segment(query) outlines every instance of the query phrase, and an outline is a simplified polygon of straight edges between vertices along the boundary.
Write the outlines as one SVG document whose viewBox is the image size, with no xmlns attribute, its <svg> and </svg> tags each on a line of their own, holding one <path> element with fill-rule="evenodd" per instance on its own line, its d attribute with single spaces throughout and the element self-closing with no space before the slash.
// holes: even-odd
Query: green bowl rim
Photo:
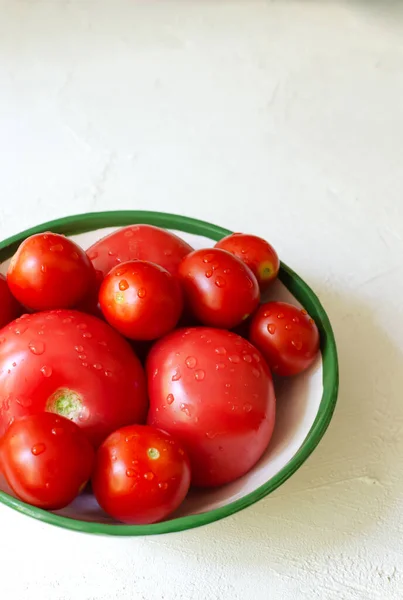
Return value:
<svg viewBox="0 0 403 600">
<path fill-rule="evenodd" d="M 316 418 L 308 434 L 298 451 L 286 465 L 267 482 L 241 499 L 236 500 L 225 506 L 203 513 L 181 517 L 150 525 L 123 525 L 82 521 L 58 515 L 32 506 L 12 497 L 4 492 L 0 492 L 0 502 L 26 515 L 63 528 L 94 534 L 132 536 L 159 534 L 182 531 L 207 524 L 229 516 L 255 503 L 276 489 L 290 477 L 307 459 L 319 443 L 331 420 L 337 401 L 339 374 L 336 344 L 329 318 L 315 293 L 297 274 L 282 262 L 279 278 L 299 302 L 306 308 L 317 324 L 321 335 L 321 348 L 323 364 L 323 394 Z M 68 216 L 41 224 L 13 236 L 0 243 L 0 263 L 10 257 L 22 241 L 28 236 L 49 230 L 67 235 L 72 235 L 108 227 L 114 227 L 140 223 L 145 223 L 207 237 L 216 241 L 233 232 L 224 228 L 199 220 L 175 214 L 147 211 L 109 211 Z"/>
</svg>

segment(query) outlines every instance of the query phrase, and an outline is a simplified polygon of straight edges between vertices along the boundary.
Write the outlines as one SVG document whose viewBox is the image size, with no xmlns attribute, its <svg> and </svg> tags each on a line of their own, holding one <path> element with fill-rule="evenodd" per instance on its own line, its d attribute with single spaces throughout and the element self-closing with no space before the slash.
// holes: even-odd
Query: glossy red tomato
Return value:
<svg viewBox="0 0 403 600">
<path fill-rule="evenodd" d="M 250 269 L 236 257 L 221 249 L 213 248 L 195 251 L 184 258 L 179 269 L 179 274 L 185 294 L 185 300 L 188 307 L 198 320 L 205 325 L 231 329 L 246 319 L 257 307 L 259 300 L 259 289 L 257 281 Z"/>
<path fill-rule="evenodd" d="M 147 374 L 150 403 L 148 423 L 171 433 L 183 443 L 189 455 L 192 469 L 192 483 L 197 486 L 218 486 L 234 480 L 249 471 L 265 451 L 272 435 L 275 418 L 275 396 L 270 372 L 260 353 L 246 340 L 228 331 L 201 327 L 190 329 L 177 330 L 156 343 L 149 354 L 147 362 Z"/>
<path fill-rule="evenodd" d="M 0 466 L 8 483 L 17 496 L 25 502 L 45 509 L 56 510 L 68 505 L 81 491 L 91 476 L 95 453 L 91 444 L 85 435 L 75 423 L 51 413 L 41 413 L 24 417 L 11 425 L 0 441 Z"/>
<path fill-rule="evenodd" d="M 19 316 L 22 312 L 22 308 L 20 305 L 11 293 L 4 275 L 0 274 L 0 328 L 4 326 Z"/>
<path fill-rule="evenodd" d="M 0 436 L 15 418 L 45 410 L 57 413 L 74 421 L 82 428 L 95 445 L 100 444 L 110 432 L 121 426 L 145 420 L 147 408 L 145 377 L 141 364 L 126 341 L 106 323 L 89 315 L 70 310 L 62 310 L 25 315 L 0 331 Z"/>
<path fill-rule="evenodd" d="M 290 304 L 282 302 L 270 302 L 262 305 L 252 319 L 250 331 L 250 341 L 261 351 L 267 362 L 274 372 L 282 376 L 296 375 L 307 369 L 316 358 L 319 352 L 319 333 L 314 320 L 310 318 L 306 310 L 298 308 Z"/>
<path fill-rule="evenodd" d="M 107 321 L 116 329 L 125 336 L 134 340 L 152 340 L 163 336 L 175 327 L 181 315 L 183 304 L 182 291 L 178 280 L 167 271 L 156 264 L 145 261 L 129 261 L 113 268 L 105 278 L 101 286 L 99 297 L 101 309 Z"/>
<path fill-rule="evenodd" d="M 140 224 L 119 229 L 93 244 L 86 252 L 96 269 L 102 271 L 104 277 L 115 265 L 135 259 L 143 260 L 155 263 L 168 270 L 171 274 L 176 275 L 179 264 L 183 257 L 194 249 L 191 246 L 174 234 L 164 229 L 150 225 Z"/>
<path fill-rule="evenodd" d="M 42 310 L 73 307 L 85 298 L 95 283 L 95 271 L 90 261 L 83 250 L 74 242 L 59 234 L 45 233 L 31 236 L 20 245 L 10 264 L 7 276 L 8 284 L 13 295 L 27 308 L 38 311 Z"/>
<path fill-rule="evenodd" d="M 165 432 L 146 426 L 133 425 L 121 429 L 111 434 L 98 450 L 92 482 L 93 492 L 101 507 L 110 515 L 123 522 L 131 524 L 148 524 L 162 520 L 179 507 L 187 494 L 190 483 L 190 468 L 189 461 L 181 444 Z"/>
<path fill-rule="evenodd" d="M 277 254 L 274 248 L 266 241 L 258 236 L 239 233 L 234 233 L 220 240 L 214 247 L 229 251 L 249 266 L 256 277 L 261 291 L 265 291 L 270 285 L 273 280 L 277 277 L 280 266 L 280 262 Z"/>
</svg>

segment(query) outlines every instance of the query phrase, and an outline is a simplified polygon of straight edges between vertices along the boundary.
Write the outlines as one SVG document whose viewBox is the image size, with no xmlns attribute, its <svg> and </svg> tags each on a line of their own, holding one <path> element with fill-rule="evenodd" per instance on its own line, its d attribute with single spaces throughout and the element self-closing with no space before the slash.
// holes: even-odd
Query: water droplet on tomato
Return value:
<svg viewBox="0 0 403 600">
<path fill-rule="evenodd" d="M 142 299 L 143 298 L 146 296 L 146 290 L 143 288 L 139 288 L 139 289 L 137 293 L 138 297 Z"/>
<path fill-rule="evenodd" d="M 205 376 L 205 374 L 204 370 L 198 369 L 200 370 L 196 370 L 194 375 L 196 380 L 199 381 L 200 381 L 204 380 Z"/>
<path fill-rule="evenodd" d="M 104 374 L 106 377 L 110 377 L 112 376 L 112 372 L 108 370 L 106 370 L 105 369 Z"/>
<path fill-rule="evenodd" d="M 132 237 L 134 235 L 132 230 L 130 229 L 129 229 L 124 232 L 124 236 L 130 238 L 128 237 Z"/>
<path fill-rule="evenodd" d="M 301 350 L 302 346 L 302 342 L 298 340 L 292 340 L 291 344 L 295 347 L 297 351 Z"/>
<path fill-rule="evenodd" d="M 287 330 L 291 330 L 292 328 L 293 327 L 289 324 L 287 324 L 286 326 L 285 324 L 285 329 Z"/>
<path fill-rule="evenodd" d="M 230 388 L 231 386 L 231 384 L 227 382 L 225 385 L 226 388 Z"/>
<path fill-rule="evenodd" d="M 265 311 L 263 315 L 266 318 L 271 316 L 272 315 L 272 311 Z"/>
<path fill-rule="evenodd" d="M 16 367 L 17 365 L 16 361 L 15 363 L 14 361 L 12 364 L 13 367 Z"/>
<path fill-rule="evenodd" d="M 45 444 L 41 443 L 34 445 L 31 449 L 32 454 L 36 456 L 37 456 L 45 452 L 46 448 Z"/>
<path fill-rule="evenodd" d="M 121 291 L 124 291 L 128 289 L 129 287 L 129 285 L 127 281 L 123 279 L 119 282 L 119 286 L 118 286 Z"/>
<path fill-rule="evenodd" d="M 274 334 L 276 330 L 276 326 L 272 323 L 267 326 L 267 330 L 270 334 Z"/>
<path fill-rule="evenodd" d="M 226 274 L 230 273 L 230 269 L 225 269 L 224 268 L 223 273 Z"/>
<path fill-rule="evenodd" d="M 35 342 L 33 341 L 29 343 L 28 347 L 31 352 L 35 355 L 40 355 L 44 353 L 45 349 L 45 344 L 42 342 Z"/>
<path fill-rule="evenodd" d="M 214 258 L 214 254 L 210 253 L 208 253 L 204 255 L 203 260 L 204 263 L 210 263 Z"/>
<path fill-rule="evenodd" d="M 251 412 L 252 408 L 253 408 L 251 404 L 247 403 L 243 406 L 243 410 L 248 413 Z"/>
<path fill-rule="evenodd" d="M 83 338 L 88 338 L 86 339 L 92 338 L 92 334 L 89 332 L 84 332 L 82 335 Z"/>
<path fill-rule="evenodd" d="M 216 353 L 220 355 L 225 355 L 226 353 L 226 349 L 223 347 L 217 347 L 215 350 Z"/>
<path fill-rule="evenodd" d="M 164 482 L 160 482 L 158 485 L 158 487 L 162 490 L 166 490 L 168 487 L 168 483 Z"/>
<path fill-rule="evenodd" d="M 81 411 L 78 417 L 81 422 L 84 422 L 88 420 L 90 415 L 90 412 L 88 407 L 84 406 Z"/>
<path fill-rule="evenodd" d="M 50 246 L 50 251 L 53 252 L 62 252 L 64 248 L 62 244 L 58 243 L 60 244 L 57 244 Z"/>
<path fill-rule="evenodd" d="M 108 252 L 109 257 L 110 256 L 115 256 L 116 253 L 114 251 L 110 250 Z"/>
<path fill-rule="evenodd" d="M 239 363 L 240 361 L 241 360 L 239 355 L 230 355 L 228 359 L 229 361 L 235 364 Z"/>
<path fill-rule="evenodd" d="M 254 360 L 258 363 L 259 363 L 261 359 L 260 360 L 260 356 L 256 353 L 255 353 L 252 355 Z"/>
<path fill-rule="evenodd" d="M 171 380 L 173 381 L 177 381 L 181 379 L 181 373 L 179 368 L 177 368 L 173 374 Z"/>
<path fill-rule="evenodd" d="M 295 317 L 291 320 L 295 323 L 299 323 L 299 318 L 297 317 Z"/>
<path fill-rule="evenodd" d="M 145 479 L 150 481 L 154 479 L 154 473 L 150 472 L 148 472 L 144 474 L 144 477 Z"/>
<path fill-rule="evenodd" d="M 314 321 L 311 317 L 309 320 L 309 324 L 312 325 L 314 325 L 315 322 Z"/>
<path fill-rule="evenodd" d="M 245 362 L 250 363 L 252 362 L 252 356 L 248 354 L 244 354 L 243 357 L 242 357 Z"/>
<path fill-rule="evenodd" d="M 278 319 L 283 319 L 284 317 L 284 313 L 279 313 L 277 316 Z"/>
<path fill-rule="evenodd" d="M 135 477 L 136 475 L 136 471 L 134 469 L 130 469 L 130 468 L 126 470 L 126 476 L 132 478 L 130 477 Z"/>
<path fill-rule="evenodd" d="M 96 259 L 98 256 L 98 252 L 94 250 L 89 253 L 88 254 L 89 259 L 92 260 Z"/>
<path fill-rule="evenodd" d="M 71 258 L 74 260 L 78 260 L 79 258 L 79 257 L 78 253 L 74 251 L 73 253 L 72 251 Z"/>
<path fill-rule="evenodd" d="M 260 376 L 260 370 L 256 368 L 253 368 L 252 371 L 253 375 L 257 378 L 261 377 Z"/>
<path fill-rule="evenodd" d="M 102 340 L 98 342 L 99 345 L 104 347 L 107 348 L 108 348 L 107 342 L 106 342 Z"/>
<path fill-rule="evenodd" d="M 62 321 L 63 324 L 68 324 L 72 322 L 72 319 L 69 317 L 65 318 Z"/>
<path fill-rule="evenodd" d="M 80 353 L 83 352 L 84 349 L 82 345 L 77 345 L 79 346 L 75 346 L 75 350 Z"/>
<path fill-rule="evenodd" d="M 88 328 L 88 325 L 85 323 L 81 323 L 77 325 L 77 328 L 80 330 L 84 330 Z"/>
<path fill-rule="evenodd" d="M 82 360 L 84 360 L 88 357 L 87 356 L 86 354 L 82 354 L 78 355 L 78 358 Z"/>
<path fill-rule="evenodd" d="M 166 400 L 168 405 L 171 405 L 174 401 L 174 395 L 172 394 L 168 394 Z"/>
<path fill-rule="evenodd" d="M 306 309 L 301 309 L 301 313 L 304 315 L 307 315 L 308 313 Z"/>
<path fill-rule="evenodd" d="M 215 280 L 215 285 L 220 288 L 224 287 L 226 284 L 226 282 L 224 278 L 220 276 L 217 276 Z"/>
<path fill-rule="evenodd" d="M 123 266 L 117 270 L 115 274 L 118 277 L 120 277 L 124 275 L 127 271 L 127 267 L 123 267 Z"/>
<path fill-rule="evenodd" d="M 52 375 L 52 371 L 53 372 L 51 367 L 47 365 L 44 365 L 40 370 L 44 377 L 48 378 L 49 377 Z"/>
<path fill-rule="evenodd" d="M 86 362 L 82 362 L 82 366 L 84 367 L 88 367 L 88 363 Z"/>
<path fill-rule="evenodd" d="M 212 270 L 209 270 L 205 272 L 205 276 L 208 278 L 211 278 L 213 274 Z"/>
<path fill-rule="evenodd" d="M 62 435 L 64 433 L 64 429 L 61 427 L 55 427 L 51 429 L 51 433 L 56 436 L 58 435 Z"/>
<path fill-rule="evenodd" d="M 196 358 L 192 356 L 190 356 L 186 358 L 185 363 L 188 368 L 192 369 L 196 366 L 197 362 Z"/>
<path fill-rule="evenodd" d="M 216 370 L 220 370 L 225 368 L 225 364 L 222 362 L 220 362 L 216 364 Z"/>
<path fill-rule="evenodd" d="M 217 432 L 213 432 L 209 431 L 210 432 L 206 432 L 205 436 L 210 439 L 213 439 L 218 435 Z"/>
<path fill-rule="evenodd" d="M 180 410 L 186 414 L 186 416 L 190 417 L 190 413 L 189 409 L 187 405 L 183 403 L 181 403 L 180 406 Z"/>
<path fill-rule="evenodd" d="M 167 249 L 164 251 L 164 255 L 168 257 L 172 255 L 172 251 L 171 249 Z"/>
<path fill-rule="evenodd" d="M 93 366 L 94 369 L 97 370 L 102 370 L 103 367 L 102 364 L 98 363 L 94 363 Z"/>
</svg>

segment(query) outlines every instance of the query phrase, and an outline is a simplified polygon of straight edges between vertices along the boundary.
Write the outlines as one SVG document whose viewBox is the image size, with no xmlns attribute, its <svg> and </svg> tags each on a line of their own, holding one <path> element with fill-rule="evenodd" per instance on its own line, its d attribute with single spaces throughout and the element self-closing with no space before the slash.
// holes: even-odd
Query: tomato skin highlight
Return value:
<svg viewBox="0 0 403 600">
<path fill-rule="evenodd" d="M 276 402 L 271 374 L 259 351 L 246 340 L 228 331 L 204 327 L 177 330 L 157 342 L 150 351 L 146 366 L 150 405 L 147 423 L 169 432 L 182 442 L 190 458 L 192 470 L 192 484 L 201 487 L 219 486 L 239 478 L 251 469 L 267 448 L 274 428 Z"/>
<path fill-rule="evenodd" d="M 173 329 L 178 322 L 182 312 L 183 304 L 182 290 L 177 278 L 161 267 L 153 263 L 137 260 L 124 263 L 113 268 L 105 278 L 101 286 L 99 297 L 101 309 L 107 321 L 123 335 L 133 340 L 147 341 L 159 338 Z"/>
<path fill-rule="evenodd" d="M 49 413 L 41 413 L 21 418 L 12 424 L 0 441 L 0 466 L 8 483 L 17 496 L 25 502 L 44 509 L 53 510 L 61 509 L 74 500 L 90 478 L 95 457 L 94 449 L 85 435 L 76 424 L 60 416 Z"/>
<path fill-rule="evenodd" d="M 18 317 L 23 311 L 21 306 L 14 297 L 11 292 L 7 283 L 7 281 L 4 275 L 0 274 L 0 329 Z"/>
<path fill-rule="evenodd" d="M 145 420 L 148 406 L 145 377 L 142 366 L 127 342 L 105 322 L 86 314 L 71 310 L 59 310 L 26 315 L 14 321 L 0 331 L 0 436 L 6 429 L 11 421 L 25 415 L 44 411 L 55 412 L 76 422 L 84 431 L 95 446 L 99 445 L 109 433 L 121 426 Z"/>
<path fill-rule="evenodd" d="M 317 326 L 305 310 L 284 302 L 269 302 L 262 305 L 253 317 L 250 329 L 249 339 L 262 353 L 273 372 L 281 376 L 289 376 L 296 375 L 306 370 L 315 360 L 319 354 L 320 339 Z"/>
<path fill-rule="evenodd" d="M 252 271 L 257 279 L 261 292 L 266 291 L 277 277 L 280 266 L 279 258 L 274 248 L 264 239 L 254 235 L 238 233 L 233 233 L 216 243 L 215 247 L 228 251 L 244 262 Z"/>
<path fill-rule="evenodd" d="M 7 281 L 12 293 L 17 300 L 28 309 L 37 311 L 53 309 L 72 308 L 85 298 L 95 284 L 95 271 L 85 252 L 73 241 L 61 235 L 48 232 L 34 235 L 26 239 L 19 247 L 10 264 L 7 275 Z"/>
<path fill-rule="evenodd" d="M 246 319 L 256 308 L 259 302 L 259 289 L 257 281 L 251 270 L 237 258 L 228 252 L 215 248 L 210 248 L 195 251 L 185 257 L 182 261 L 179 268 L 179 274 L 184 291 L 187 308 L 202 324 L 222 328 L 230 329 L 236 326 Z"/>
<path fill-rule="evenodd" d="M 167 433 L 148 426 L 132 425 L 118 430 L 111 434 L 98 449 L 92 481 L 93 492 L 100 506 L 110 515 L 120 521 L 130 524 L 148 524 L 162 520 L 179 507 L 188 492 L 191 477 L 189 460 L 181 444 L 173 437 Z"/>
<path fill-rule="evenodd" d="M 164 229 L 155 226 L 144 224 L 139 224 L 122 228 L 104 237 L 88 248 L 87 254 L 96 269 L 101 271 L 104 277 L 115 265 L 137 259 L 152 262 L 164 268 L 173 275 L 177 275 L 178 267 L 183 257 L 193 250 L 191 246 L 176 235 Z"/>
</svg>

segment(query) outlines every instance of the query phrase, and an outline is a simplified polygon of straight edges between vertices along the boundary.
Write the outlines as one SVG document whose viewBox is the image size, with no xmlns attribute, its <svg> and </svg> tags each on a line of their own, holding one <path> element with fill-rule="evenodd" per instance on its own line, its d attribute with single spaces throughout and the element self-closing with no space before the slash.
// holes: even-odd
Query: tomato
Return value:
<svg viewBox="0 0 403 600">
<path fill-rule="evenodd" d="M 272 434 L 275 420 L 275 396 L 271 374 L 260 353 L 246 340 L 229 331 L 201 327 L 190 329 L 176 330 L 155 344 L 147 359 L 147 372 L 150 406 L 147 423 L 174 435 L 183 443 L 190 457 L 192 472 L 192 483 L 197 486 L 217 486 L 233 481 L 250 470 L 266 450 Z"/>
<path fill-rule="evenodd" d="M 84 487 L 91 476 L 95 455 L 94 449 L 85 435 L 76 424 L 62 417 L 47 412 L 24 417 L 13 423 L 0 441 L 0 464 L 7 482 L 16 495 L 25 502 L 45 509 L 56 510 L 64 507 L 74 500 Z"/>
<path fill-rule="evenodd" d="M 93 492 L 100 506 L 110 515 L 123 522 L 131 524 L 148 524 L 162 520 L 179 507 L 187 494 L 190 483 L 190 464 L 182 445 L 167 433 L 147 426 L 132 425 L 120 429 L 109 436 L 98 450 L 92 481 Z"/>
<path fill-rule="evenodd" d="M 280 262 L 277 254 L 274 248 L 266 241 L 258 236 L 239 233 L 234 233 L 220 240 L 214 247 L 229 251 L 249 266 L 256 277 L 262 292 L 266 290 L 277 276 L 280 266 Z"/>
<path fill-rule="evenodd" d="M 8 284 L 12 293 L 20 303 L 29 309 L 38 311 L 50 309 L 75 307 L 89 292 L 95 283 L 95 274 L 93 266 L 83 250 L 74 242 L 59 234 L 45 233 L 31 236 L 20 245 L 10 264 L 7 275 Z"/>
<path fill-rule="evenodd" d="M 174 234 L 166 230 L 150 225 L 141 224 L 127 227 L 115 231 L 98 241 L 87 250 L 87 254 L 92 261 L 95 268 L 103 272 L 104 277 L 115 265 L 135 259 L 149 261 L 157 264 L 176 276 L 179 264 L 183 257 L 193 250 L 191 246 Z"/>
<path fill-rule="evenodd" d="M 276 374 L 283 376 L 295 375 L 307 369 L 316 358 L 319 352 L 319 333 L 314 320 L 310 318 L 306 310 L 298 308 L 290 304 L 282 302 L 269 302 L 262 305 L 252 319 L 249 338 L 251 342 L 259 348 L 269 365 Z"/>
<path fill-rule="evenodd" d="M 256 308 L 259 302 L 259 289 L 257 281 L 250 269 L 236 257 L 221 249 L 212 248 L 210 249 L 198 250 L 186 256 L 181 263 L 179 273 L 185 294 L 185 300 L 188 307 L 199 321 L 205 325 L 231 329 L 246 319 Z"/>
<path fill-rule="evenodd" d="M 22 312 L 22 308 L 14 297 L 11 293 L 4 275 L 0 274 L 0 328 L 4 326 L 19 316 Z"/>
<path fill-rule="evenodd" d="M 177 278 L 171 275 L 168 271 L 153 263 L 137 260 L 124 263 L 113 268 L 105 278 L 100 289 L 99 300 L 102 311 L 107 321 L 122 334 L 131 339 L 138 340 L 152 340 L 166 334 L 175 327 L 180 317 L 183 306 L 182 291 Z"/>
<path fill-rule="evenodd" d="M 143 422 L 146 416 L 147 406 L 145 379 L 143 368 L 127 342 L 106 323 L 94 317 L 73 310 L 61 310 L 25 315 L 0 331 L 0 436 L 14 419 L 24 415 L 44 411 L 55 412 L 76 422 L 86 433 L 95 446 L 99 444 L 116 428 L 135 422 Z"/>
</svg>

